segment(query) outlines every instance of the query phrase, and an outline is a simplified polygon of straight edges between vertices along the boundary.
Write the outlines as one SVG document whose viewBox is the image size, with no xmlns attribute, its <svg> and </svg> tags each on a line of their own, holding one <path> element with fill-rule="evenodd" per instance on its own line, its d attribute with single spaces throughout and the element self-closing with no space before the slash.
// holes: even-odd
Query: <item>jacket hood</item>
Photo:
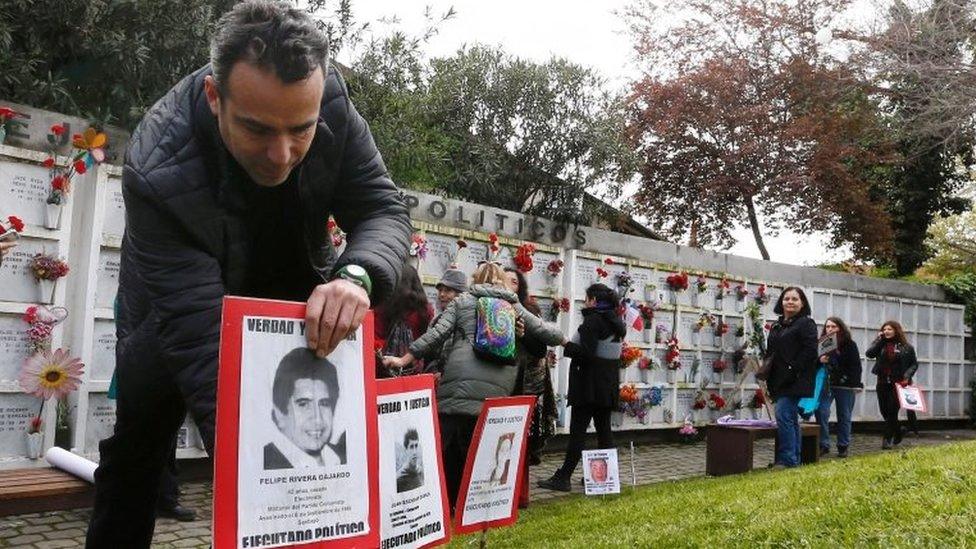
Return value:
<svg viewBox="0 0 976 549">
<path fill-rule="evenodd" d="M 627 329 L 620 316 L 615 309 L 604 307 L 589 307 L 583 309 L 581 312 L 584 317 L 594 316 L 597 317 L 607 325 L 611 332 L 620 337 L 626 337 Z"/>
<path fill-rule="evenodd" d="M 514 303 L 518 301 L 516 294 L 506 289 L 497 287 L 497 286 L 485 284 L 477 284 L 471 286 L 469 292 L 472 295 L 476 297 L 490 297 L 503 299 L 511 303 Z"/>
</svg>

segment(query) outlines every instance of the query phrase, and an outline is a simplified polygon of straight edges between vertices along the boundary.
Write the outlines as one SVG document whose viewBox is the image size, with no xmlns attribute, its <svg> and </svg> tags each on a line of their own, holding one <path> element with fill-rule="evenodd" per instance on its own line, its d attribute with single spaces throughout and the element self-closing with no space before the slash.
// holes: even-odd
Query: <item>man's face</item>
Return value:
<svg viewBox="0 0 976 549">
<path fill-rule="evenodd" d="M 412 464 L 416 464 L 419 454 L 419 440 L 412 439 L 408 441 L 406 448 L 406 452 L 408 459 Z"/>
<path fill-rule="evenodd" d="M 331 436 L 335 398 L 330 393 L 324 381 L 303 378 L 296 380 L 293 393 L 288 402 L 287 411 L 277 410 L 275 417 L 278 428 L 284 434 L 297 446 L 307 453 L 317 453 L 325 446 Z"/>
<path fill-rule="evenodd" d="M 285 84 L 272 71 L 262 69 L 246 62 L 238 62 L 233 66 L 224 83 L 223 94 L 218 94 L 215 82 L 211 76 L 206 77 L 205 89 L 211 110 L 218 119 L 219 129 L 224 145 L 255 183 L 262 186 L 271 187 L 282 183 L 305 156 L 314 137 L 324 86 L 323 72 L 319 66 L 306 80 Z"/>
<path fill-rule="evenodd" d="M 605 461 L 601 459 L 597 459 L 590 461 L 591 479 L 596 482 L 605 482 L 607 479 L 607 465 Z"/>
<path fill-rule="evenodd" d="M 451 288 L 442 285 L 437 288 L 438 296 L 438 300 L 439 308 L 443 311 L 447 306 L 447 305 L 457 297 L 458 293 L 457 291 Z"/>
</svg>

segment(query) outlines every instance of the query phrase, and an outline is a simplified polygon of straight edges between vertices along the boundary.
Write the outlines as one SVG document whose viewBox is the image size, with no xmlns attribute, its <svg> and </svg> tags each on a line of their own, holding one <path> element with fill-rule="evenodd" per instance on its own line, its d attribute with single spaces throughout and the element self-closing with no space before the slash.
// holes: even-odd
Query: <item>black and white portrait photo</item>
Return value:
<svg viewBox="0 0 976 549">
<path fill-rule="evenodd" d="M 418 430 L 411 428 L 404 435 L 402 442 L 402 451 L 396 452 L 397 462 L 397 493 L 403 493 L 421 487 L 424 481 L 424 474 L 422 450 L 420 443 Z"/>
<path fill-rule="evenodd" d="M 340 432 L 335 443 L 330 443 L 334 431 L 338 431 L 335 419 L 335 408 L 340 397 L 337 369 L 328 359 L 319 359 L 305 346 L 292 349 L 278 364 L 272 388 L 273 405 L 271 411 L 279 435 L 264 445 L 264 470 L 312 467 L 325 467 L 332 468 L 346 463 L 345 434 Z"/>
</svg>

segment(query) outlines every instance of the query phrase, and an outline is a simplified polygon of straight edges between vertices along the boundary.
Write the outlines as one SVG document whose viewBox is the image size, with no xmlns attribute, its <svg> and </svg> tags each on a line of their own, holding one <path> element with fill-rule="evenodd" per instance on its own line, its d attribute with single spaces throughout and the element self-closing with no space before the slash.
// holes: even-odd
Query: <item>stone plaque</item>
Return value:
<svg viewBox="0 0 976 549">
<path fill-rule="evenodd" d="M 876 331 L 879 330 L 882 324 L 886 320 L 883 316 L 883 307 L 881 302 L 877 299 L 869 297 L 867 301 L 866 317 L 865 324 Z"/>
<path fill-rule="evenodd" d="M 119 250 L 107 249 L 102 249 L 99 255 L 99 263 L 96 275 L 96 306 L 102 308 L 107 308 L 112 309 L 114 306 L 114 301 L 118 290 L 120 262 L 121 253 Z"/>
<path fill-rule="evenodd" d="M 920 359 L 918 368 L 913 380 L 923 386 L 928 386 L 931 384 L 932 376 L 932 364 L 926 361 L 921 361 Z M 865 371 L 869 373 L 874 364 L 874 360 L 870 359 L 865 363 Z M 876 378 L 874 375 L 866 374 L 865 379 L 871 381 L 872 387 L 875 382 Z M 868 385 L 866 382 L 865 384 L 866 388 Z"/>
<path fill-rule="evenodd" d="M 966 415 L 966 408 L 963 402 L 965 395 L 962 393 L 949 393 L 947 399 L 947 407 L 946 412 L 949 417 L 962 417 Z"/>
<path fill-rule="evenodd" d="M 884 300 L 884 320 L 898 320 L 900 317 L 900 303 L 896 301 L 888 300 Z"/>
<path fill-rule="evenodd" d="M 932 330 L 934 332 L 944 332 L 946 329 L 946 325 L 947 309 L 937 305 L 933 307 Z"/>
<path fill-rule="evenodd" d="M 557 254 L 551 254 L 543 252 L 537 252 L 533 258 L 533 269 L 526 275 L 530 293 L 535 294 L 549 294 L 551 288 L 558 293 L 561 281 L 561 276 L 552 277 L 548 273 L 547 268 L 550 262 L 559 258 Z"/>
<path fill-rule="evenodd" d="M 0 394 L 0 458 L 26 457 L 27 447 L 25 434 L 31 417 L 37 414 L 41 402 L 35 397 L 19 393 L 6 394 Z"/>
<path fill-rule="evenodd" d="M 693 331 L 699 319 L 699 314 L 687 312 L 682 312 L 680 316 L 680 322 L 678 330 L 678 338 L 682 348 L 691 348 L 696 346 L 694 343 Z M 706 326 L 698 335 L 698 346 L 706 346 L 711 345 L 711 328 Z"/>
<path fill-rule="evenodd" d="M 450 263 L 453 256 L 457 248 L 456 243 L 456 239 L 450 236 L 427 233 L 427 244 L 428 250 L 426 258 L 420 264 L 420 271 L 421 275 L 428 275 L 439 279 Z"/>
<path fill-rule="evenodd" d="M 96 453 L 98 449 L 98 442 L 112 435 L 116 417 L 116 405 L 114 400 L 107 398 L 106 393 L 89 393 L 88 413 L 86 420 L 85 442 L 84 449 L 85 453 Z"/>
<path fill-rule="evenodd" d="M 481 242 L 470 240 L 466 240 L 468 246 L 460 255 L 459 262 L 459 268 L 470 277 L 474 272 L 479 262 L 485 260 L 487 255 L 488 246 L 486 242 Z M 455 238 L 452 243 L 456 241 Z"/>
<path fill-rule="evenodd" d="M 88 365 L 91 380 L 107 382 L 111 380 L 115 367 L 116 330 L 114 322 L 106 320 L 95 320 L 93 331 L 93 351 L 92 364 Z"/>
<path fill-rule="evenodd" d="M 811 297 L 812 301 L 811 305 L 812 309 L 812 315 L 818 322 L 822 322 L 826 317 L 830 316 L 831 306 L 831 294 L 815 291 Z M 810 293 L 806 294 L 810 297 Z"/>
<path fill-rule="evenodd" d="M 17 381 L 21 366 L 27 357 L 28 351 L 28 339 L 26 334 L 27 324 L 23 322 L 20 315 L 1 314 L 0 319 L 0 380 L 10 382 Z"/>
<path fill-rule="evenodd" d="M 959 388 L 965 388 L 961 381 L 962 377 L 962 365 L 957 363 L 952 363 L 947 366 L 947 376 L 946 387 L 950 389 Z"/>
<path fill-rule="evenodd" d="M 965 333 L 965 327 L 963 317 L 963 310 L 957 309 L 947 309 L 947 333 L 960 334 Z"/>
<path fill-rule="evenodd" d="M 960 336 L 947 336 L 946 349 L 945 354 L 946 358 L 953 360 L 960 360 L 964 358 L 964 339 Z"/>
<path fill-rule="evenodd" d="M 121 179 L 116 177 L 108 177 L 106 183 L 106 191 L 104 197 L 105 202 L 103 224 L 102 230 L 103 236 L 121 238 L 123 234 L 125 225 L 125 209 L 122 194 L 121 183 Z"/>
<path fill-rule="evenodd" d="M 695 389 L 677 389 L 677 393 L 676 404 L 674 414 L 674 421 L 679 424 L 683 423 L 686 419 L 691 419 L 692 405 L 694 401 Z"/>
<path fill-rule="evenodd" d="M 942 416 L 946 413 L 947 395 L 946 391 L 925 391 L 927 402 L 929 406 L 927 414 L 917 414 L 921 417 Z"/>
<path fill-rule="evenodd" d="M 592 283 L 599 282 L 610 285 L 608 282 L 609 278 L 600 279 L 596 273 L 596 268 L 604 268 L 600 263 L 594 260 L 584 259 L 580 258 L 576 263 L 574 275 L 575 279 L 574 281 L 576 293 L 576 298 L 581 300 L 585 298 L 585 291 Z"/>
<path fill-rule="evenodd" d="M 918 337 L 916 346 L 917 356 L 920 358 L 933 358 L 931 351 L 932 336 L 929 334 L 920 334 Z"/>
<path fill-rule="evenodd" d="M 19 217 L 27 224 L 32 225 L 43 226 L 46 213 L 46 200 L 50 189 L 48 169 L 40 165 L 6 159 L 0 160 L 0 202 L 3 206 L 3 215 L 15 215 Z"/>
<path fill-rule="evenodd" d="M 847 305 L 848 305 L 848 299 L 847 295 L 831 294 L 831 303 L 830 316 L 837 316 L 843 319 L 849 317 Z"/>
<path fill-rule="evenodd" d="M 36 303 L 39 297 L 38 286 L 31 271 L 30 266 L 33 256 L 39 253 L 49 253 L 56 254 L 58 247 L 57 243 L 53 241 L 29 238 L 20 238 L 17 246 L 4 258 L 0 268 L 0 301 L 11 301 L 29 303 Z M 69 277 L 78 275 L 74 273 L 69 273 Z M 64 279 L 57 283 L 62 284 Z"/>
<path fill-rule="evenodd" d="M 864 310 L 865 302 L 864 298 L 858 297 L 851 297 L 849 304 L 849 325 L 862 325 L 864 322 Z"/>
<path fill-rule="evenodd" d="M 915 314 L 917 307 L 914 303 L 902 303 L 900 311 L 900 321 L 906 332 L 912 332 L 916 330 Z"/>
</svg>

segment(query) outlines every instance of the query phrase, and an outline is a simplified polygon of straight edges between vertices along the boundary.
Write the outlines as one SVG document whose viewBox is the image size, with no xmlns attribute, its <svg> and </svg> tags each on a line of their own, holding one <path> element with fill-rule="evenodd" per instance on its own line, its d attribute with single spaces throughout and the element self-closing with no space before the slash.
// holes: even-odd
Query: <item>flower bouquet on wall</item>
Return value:
<svg viewBox="0 0 976 549">
<path fill-rule="evenodd" d="M 754 301 L 761 307 L 767 305 L 770 301 L 770 296 L 766 284 L 760 284 L 755 293 Z"/>
<path fill-rule="evenodd" d="M 30 267 L 31 271 L 38 285 L 38 301 L 42 303 L 52 303 L 54 299 L 54 294 L 57 280 L 66 276 L 69 271 L 69 267 L 66 261 L 49 254 L 38 253 L 31 260 Z"/>
<path fill-rule="evenodd" d="M 696 277 L 695 288 L 691 295 L 691 303 L 693 307 L 702 307 L 704 303 L 702 300 L 702 296 L 707 293 L 708 287 L 707 280 L 704 275 L 700 274 Z"/>
<path fill-rule="evenodd" d="M 714 346 L 719 348 L 723 348 L 723 340 L 724 336 L 728 333 L 730 328 L 729 324 L 723 321 L 718 321 L 714 327 Z"/>
<path fill-rule="evenodd" d="M 548 262 L 546 269 L 547 281 L 547 287 L 550 294 L 551 295 L 555 296 L 557 292 L 558 282 L 559 277 L 565 265 L 562 259 L 554 259 Z"/>
<path fill-rule="evenodd" d="M 692 413 L 696 424 L 701 424 L 707 422 L 709 402 L 707 391 L 703 388 L 701 388 L 695 393 L 691 408 L 692 408 Z"/>
<path fill-rule="evenodd" d="M 715 383 L 720 384 L 722 380 L 722 376 L 724 372 L 728 369 L 728 362 L 724 359 L 724 355 L 712 363 L 712 373 L 713 371 L 712 381 Z"/>
<path fill-rule="evenodd" d="M 49 155 L 42 165 L 49 170 L 50 188 L 46 201 L 47 205 L 45 227 L 49 229 L 57 229 L 60 225 L 62 206 L 66 203 L 74 176 L 83 174 L 106 159 L 104 149 L 107 143 L 107 135 L 89 127 L 84 133 L 72 136 L 73 150 L 68 167 L 58 167 L 55 159 L 57 150 L 64 142 L 67 129 L 63 124 L 56 124 L 50 128 L 47 138 L 50 148 Z"/>
<path fill-rule="evenodd" d="M 686 272 L 670 274 L 666 279 L 670 291 L 669 293 L 669 297 L 671 305 L 677 305 L 679 293 L 686 291 L 689 286 L 689 278 Z"/>
<path fill-rule="evenodd" d="M 657 289 L 657 285 L 652 283 L 647 283 L 644 287 L 644 300 L 648 302 L 652 302 L 656 303 L 658 300 Z"/>
<path fill-rule="evenodd" d="M 744 281 L 736 286 L 735 292 L 736 294 L 736 312 L 744 312 L 747 305 L 747 299 L 750 293 Z"/>
<path fill-rule="evenodd" d="M 644 303 L 637 306 L 643 322 L 643 334 L 644 342 L 649 344 L 655 342 L 655 330 L 654 326 L 655 308 L 651 303 Z"/>
<path fill-rule="evenodd" d="M 411 244 L 409 250 L 410 261 L 415 268 L 419 271 L 420 269 L 420 263 L 426 259 L 428 252 L 428 242 L 426 236 L 420 233 L 414 233 L 411 238 Z M 344 242 L 344 232 L 342 235 L 342 239 Z M 335 234 L 332 238 L 335 239 Z"/>
<path fill-rule="evenodd" d="M 679 441 L 688 444 L 692 444 L 698 441 L 699 437 L 699 433 L 693 424 L 690 418 L 686 418 L 682 426 L 677 430 Z"/>
<path fill-rule="evenodd" d="M 533 257 L 536 252 L 536 247 L 530 243 L 522 243 L 516 250 L 513 260 L 515 268 L 520 272 L 524 274 L 530 273 L 534 267 Z"/>
<path fill-rule="evenodd" d="M 53 398 L 58 404 L 58 429 L 67 428 L 67 395 L 79 387 L 84 366 L 78 358 L 72 357 L 63 348 L 52 351 L 45 349 L 34 354 L 25 361 L 19 376 L 19 384 L 24 392 L 40 399 L 38 413 L 30 419 L 26 434 L 29 459 L 39 459 L 43 440 L 43 409 L 45 402 Z"/>
<path fill-rule="evenodd" d="M 571 305 L 569 298 L 555 296 L 549 308 L 549 312 L 546 319 L 551 322 L 555 322 L 558 320 L 560 313 L 568 313 Z"/>
<path fill-rule="evenodd" d="M 692 327 L 692 345 L 696 347 L 701 346 L 701 333 L 707 328 L 714 326 L 716 322 L 716 318 L 712 314 L 704 312 L 700 314 L 698 319 Z"/>
<path fill-rule="evenodd" d="M 668 341 L 670 337 L 668 327 L 663 324 L 658 324 L 655 328 L 655 343 L 658 344 L 664 343 Z"/>
<path fill-rule="evenodd" d="M 622 346 L 620 358 L 621 362 L 620 370 L 621 382 L 625 381 L 626 369 L 637 362 L 643 355 L 643 351 L 638 347 L 632 346 L 625 341 Z"/>
<path fill-rule="evenodd" d="M 707 406 L 712 419 L 717 419 L 727 404 L 724 398 L 718 393 L 713 393 L 708 394 Z"/>
<path fill-rule="evenodd" d="M 617 293 L 620 299 L 625 299 L 632 290 L 633 278 L 629 272 L 625 271 L 621 271 L 616 276 Z"/>
<path fill-rule="evenodd" d="M 761 411 L 766 402 L 765 396 L 762 389 L 756 389 L 748 403 L 748 407 L 751 412 L 752 419 L 761 419 Z"/>
<path fill-rule="evenodd" d="M 673 337 L 668 340 L 668 348 L 666 352 L 664 362 L 667 369 L 667 382 L 671 384 L 676 383 L 677 371 L 681 369 L 682 365 L 680 359 L 680 349 L 678 339 Z"/>
<path fill-rule="evenodd" d="M 4 143 L 8 130 L 15 124 L 21 122 L 17 120 L 21 115 L 9 107 L 0 107 L 0 146 Z"/>
<path fill-rule="evenodd" d="M 716 284 L 715 303 L 715 309 L 722 310 L 725 296 L 729 294 L 731 286 L 727 276 L 723 275 L 719 282 Z"/>
</svg>

